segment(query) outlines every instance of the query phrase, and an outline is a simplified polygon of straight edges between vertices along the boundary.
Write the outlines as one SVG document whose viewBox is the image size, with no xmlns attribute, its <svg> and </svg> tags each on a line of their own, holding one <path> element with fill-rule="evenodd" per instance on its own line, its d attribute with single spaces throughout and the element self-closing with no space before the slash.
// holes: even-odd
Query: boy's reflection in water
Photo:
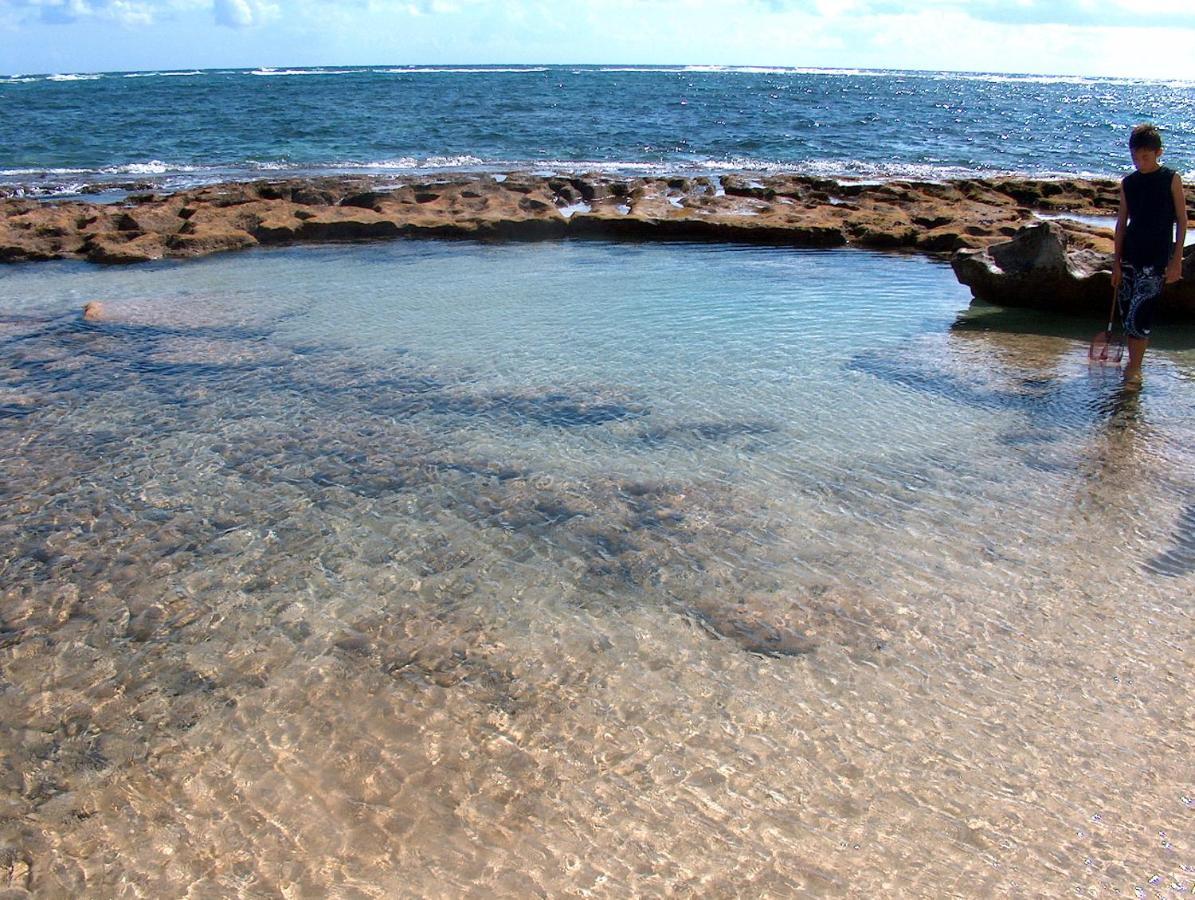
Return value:
<svg viewBox="0 0 1195 900">
<path fill-rule="evenodd" d="M 1142 408 L 1140 390 L 1117 379 L 1115 383 L 1097 389 L 1097 393 L 1089 400 L 1093 416 L 1090 441 L 1080 468 L 1086 471 L 1086 481 L 1095 499 L 1122 508 L 1130 504 L 1148 461 L 1147 452 L 1151 431 Z"/>
<path fill-rule="evenodd" d="M 1115 506 L 1132 515 L 1143 512 L 1132 508 L 1140 496 L 1138 481 L 1148 477 L 1152 462 L 1153 429 L 1149 426 L 1141 403 L 1142 393 L 1138 385 L 1130 382 L 1120 384 L 1097 398 L 1094 408 L 1099 416 L 1096 426 L 1089 459 L 1092 467 L 1088 481 L 1091 492 L 1089 499 L 1102 506 Z M 1142 563 L 1142 568 L 1153 576 L 1178 577 L 1195 572 L 1195 502 L 1185 506 L 1178 518 L 1168 547 Z"/>
</svg>

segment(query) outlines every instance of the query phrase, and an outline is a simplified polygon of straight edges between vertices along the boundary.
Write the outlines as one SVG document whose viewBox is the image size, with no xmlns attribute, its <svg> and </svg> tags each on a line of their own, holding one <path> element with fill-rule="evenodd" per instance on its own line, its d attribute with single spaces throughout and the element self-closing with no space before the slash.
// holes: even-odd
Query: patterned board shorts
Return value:
<svg viewBox="0 0 1195 900">
<path fill-rule="evenodd" d="M 1118 294 L 1118 303 L 1119 311 L 1126 335 L 1130 337 L 1144 339 L 1150 336 L 1155 308 L 1163 290 L 1165 273 L 1163 269 L 1150 266 L 1137 268 L 1125 264 L 1122 268 L 1122 279 Z"/>
</svg>

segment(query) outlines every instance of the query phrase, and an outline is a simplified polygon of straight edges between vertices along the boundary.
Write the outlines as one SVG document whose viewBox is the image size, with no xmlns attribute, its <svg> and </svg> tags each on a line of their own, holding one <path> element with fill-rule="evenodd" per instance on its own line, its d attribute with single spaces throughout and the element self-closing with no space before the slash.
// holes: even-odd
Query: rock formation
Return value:
<svg viewBox="0 0 1195 900">
<path fill-rule="evenodd" d="M 133 194 L 121 203 L 45 202 L 16 198 L 0 199 L 0 262 L 78 258 L 105 264 L 188 257 L 261 245 L 419 237 L 524 240 L 582 237 L 644 240 L 709 240 L 821 247 L 850 246 L 956 256 L 956 270 L 978 297 L 996 302 L 1085 312 L 1107 288 L 1107 257 L 1112 247 L 1110 226 L 1082 222 L 1082 217 L 1114 217 L 1119 194 L 1114 181 L 1000 179 L 929 182 L 844 183 L 800 175 L 645 178 L 621 178 L 599 174 L 545 177 L 515 174 L 457 176 L 438 179 L 325 178 L 212 185 L 171 195 Z"/>
<path fill-rule="evenodd" d="M 996 305 L 1028 307 L 1080 314 L 1102 315 L 1111 301 L 1111 256 L 1086 247 L 1072 248 L 1069 233 L 1056 222 L 1043 222 L 1022 228 L 1012 239 L 991 244 L 987 248 L 957 251 L 951 262 L 959 281 L 971 288 L 974 296 Z M 1195 314 L 1195 245 L 1185 252 L 1182 281 L 1167 288 L 1165 299 L 1168 312 L 1175 312 L 1185 317 Z"/>
</svg>

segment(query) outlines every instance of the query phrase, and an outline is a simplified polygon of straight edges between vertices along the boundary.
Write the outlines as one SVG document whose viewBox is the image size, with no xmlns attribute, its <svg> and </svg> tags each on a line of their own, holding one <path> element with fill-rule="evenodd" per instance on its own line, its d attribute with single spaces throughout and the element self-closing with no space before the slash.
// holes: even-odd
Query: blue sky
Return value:
<svg viewBox="0 0 1195 900">
<path fill-rule="evenodd" d="M 620 0 L 247 0 L 0 0 L 0 74 L 19 74 L 233 67 L 404 64 L 561 63 L 686 64 L 930 69 L 1195 79 L 1195 2 L 1092 0 Z"/>
</svg>

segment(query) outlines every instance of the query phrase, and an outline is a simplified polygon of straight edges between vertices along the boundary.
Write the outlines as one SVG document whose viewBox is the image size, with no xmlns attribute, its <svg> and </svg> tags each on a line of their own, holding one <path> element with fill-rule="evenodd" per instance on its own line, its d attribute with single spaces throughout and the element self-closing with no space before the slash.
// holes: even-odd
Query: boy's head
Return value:
<svg viewBox="0 0 1195 900">
<path fill-rule="evenodd" d="M 1135 167 L 1138 171 L 1149 173 L 1159 168 L 1159 160 L 1163 152 L 1163 148 L 1161 136 L 1156 127 L 1150 124 L 1140 124 L 1133 129 L 1129 141 L 1129 147 Z"/>
<path fill-rule="evenodd" d="M 1129 141 L 1130 150 L 1135 150 L 1139 148 L 1144 148 L 1159 151 L 1163 150 L 1162 138 L 1156 127 L 1151 124 L 1141 124 L 1133 128 Z"/>
</svg>

